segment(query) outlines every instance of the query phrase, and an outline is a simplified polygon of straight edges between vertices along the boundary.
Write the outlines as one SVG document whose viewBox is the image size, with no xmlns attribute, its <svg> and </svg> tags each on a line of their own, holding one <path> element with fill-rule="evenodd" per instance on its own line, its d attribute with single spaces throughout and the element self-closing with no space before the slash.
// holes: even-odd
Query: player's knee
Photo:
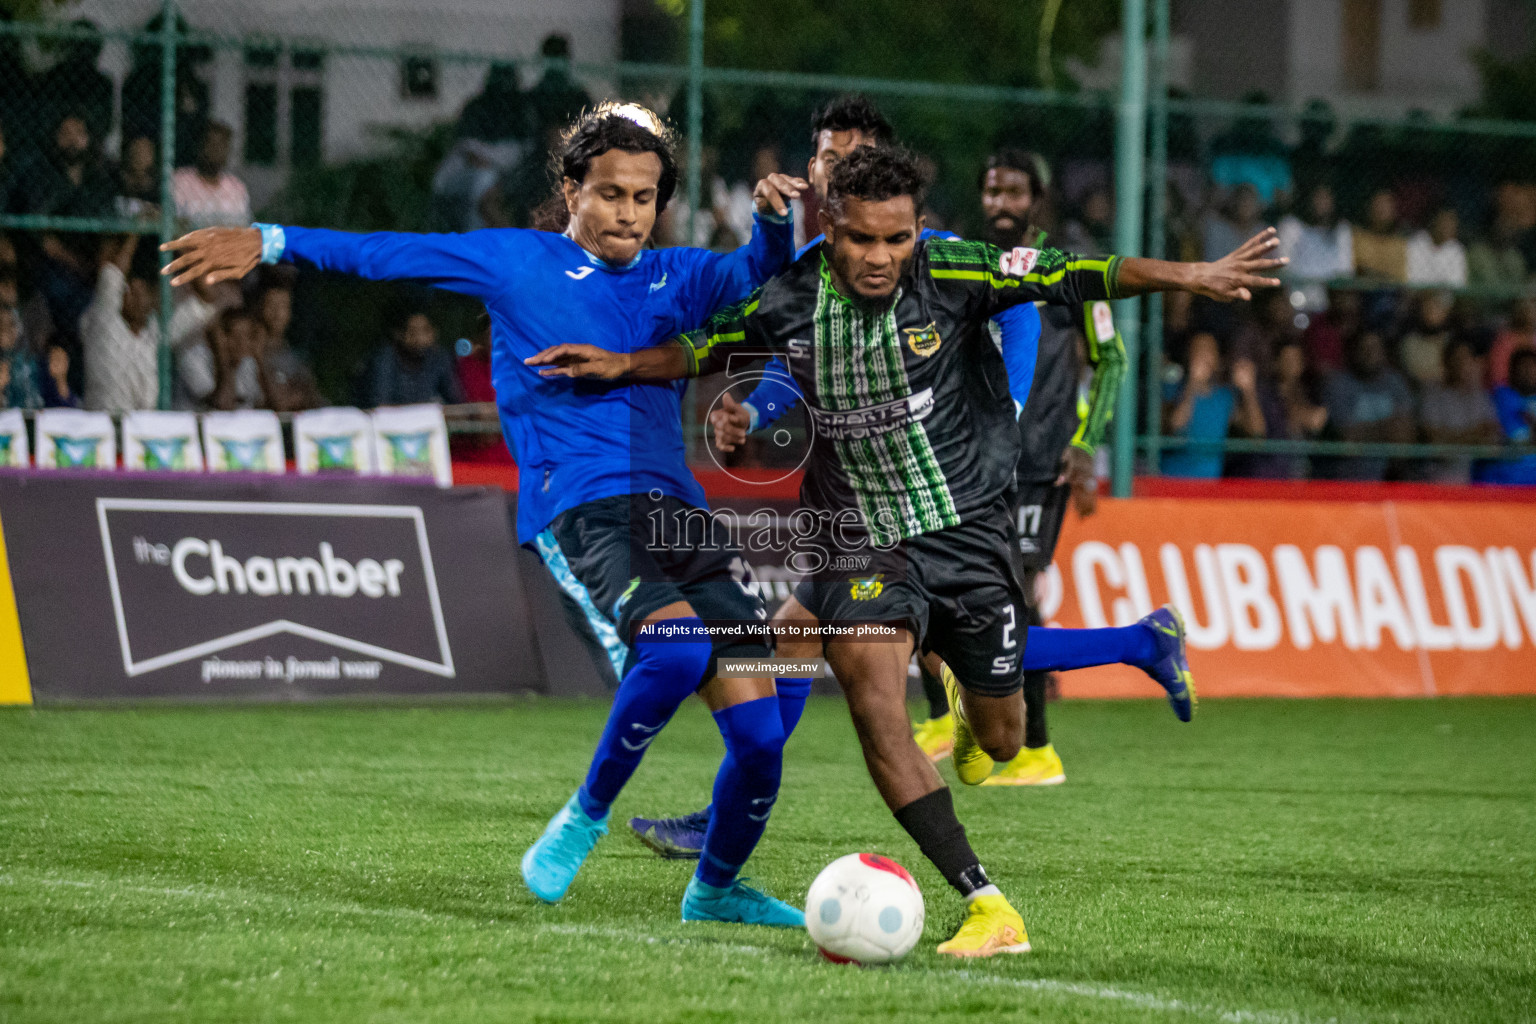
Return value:
<svg viewBox="0 0 1536 1024">
<path fill-rule="evenodd" d="M 713 656 L 713 644 L 706 639 L 702 639 L 703 622 L 696 618 L 668 620 L 658 625 L 676 627 L 679 633 L 672 636 L 661 635 L 637 640 L 634 648 L 636 662 L 643 662 L 688 687 L 690 693 L 703 682 Z"/>
<path fill-rule="evenodd" d="M 1000 762 L 1010 761 L 1017 755 L 1023 740 L 1021 723 L 1002 721 L 992 721 L 985 723 L 971 722 L 972 732 L 981 748 L 994 760 Z"/>
<path fill-rule="evenodd" d="M 782 754 L 786 738 L 775 707 L 770 714 L 756 715 L 728 730 L 724 737 L 731 756 L 742 769 L 755 777 L 777 779 L 782 772 Z"/>
</svg>

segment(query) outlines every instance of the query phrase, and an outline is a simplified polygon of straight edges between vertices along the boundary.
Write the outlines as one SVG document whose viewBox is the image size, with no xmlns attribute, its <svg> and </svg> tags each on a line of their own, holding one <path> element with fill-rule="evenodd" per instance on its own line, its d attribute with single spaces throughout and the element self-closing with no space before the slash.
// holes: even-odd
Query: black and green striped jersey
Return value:
<svg viewBox="0 0 1536 1024">
<path fill-rule="evenodd" d="M 851 510 L 880 545 L 951 527 L 988 508 L 1013 486 L 1020 444 L 1005 367 L 986 327 L 989 318 L 1012 304 L 1040 300 L 1069 306 L 1114 297 L 1119 258 L 1088 259 L 1048 249 L 1002 249 L 982 243 L 932 239 L 919 242 L 894 302 L 878 310 L 846 299 L 833 286 L 822 249 L 810 252 L 744 302 L 717 313 L 702 330 L 679 338 L 694 377 L 731 368 L 730 361 L 782 355 L 806 401 L 812 446 L 802 490 L 802 504 L 849 526 Z"/>
<path fill-rule="evenodd" d="M 1027 401 L 1019 417 L 1021 447 L 1017 477 L 1021 483 L 1039 483 L 1057 479 L 1063 450 L 1071 443 L 1090 453 L 1101 443 L 1114 410 L 1126 366 L 1125 350 L 1108 302 L 1099 300 L 1077 305 L 1049 305 L 1040 310 L 1041 329 L 1034 375 Z M 1079 331 L 1085 342 L 1085 353 L 1092 372 L 1086 404 L 1078 401 L 1083 362 L 1077 343 Z M 1042 230 L 1034 238 L 1035 247 L 1043 245 L 1046 235 Z"/>
</svg>

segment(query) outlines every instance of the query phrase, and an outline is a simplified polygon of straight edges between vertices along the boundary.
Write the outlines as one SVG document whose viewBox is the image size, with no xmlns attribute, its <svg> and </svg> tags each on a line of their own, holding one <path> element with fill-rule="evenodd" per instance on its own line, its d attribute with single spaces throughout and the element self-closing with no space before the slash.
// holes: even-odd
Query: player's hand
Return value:
<svg viewBox="0 0 1536 1024">
<path fill-rule="evenodd" d="M 254 269 L 260 262 L 262 247 L 261 232 L 255 228 L 206 228 L 189 233 L 162 245 L 159 250 L 181 254 L 160 272 L 164 275 L 172 275 L 172 285 L 180 286 L 200 277 L 209 285 L 228 280 L 238 280 Z"/>
<path fill-rule="evenodd" d="M 1276 228 L 1270 227 L 1251 238 L 1226 256 L 1213 262 L 1192 264 L 1194 275 L 1187 289 L 1197 294 L 1222 302 L 1251 300 L 1254 289 L 1278 287 L 1281 283 L 1277 278 L 1264 276 L 1266 272 L 1288 265 L 1289 259 L 1271 255 L 1279 245 Z"/>
<path fill-rule="evenodd" d="M 540 376 L 615 380 L 627 374 L 630 368 L 629 354 L 610 351 L 593 345 L 574 343 L 550 347 L 524 360 L 526 365 L 538 367 Z"/>
<path fill-rule="evenodd" d="M 1098 484 L 1093 455 L 1074 445 L 1069 445 L 1063 453 L 1060 465 L 1060 474 L 1056 482 L 1058 486 L 1065 485 L 1070 486 L 1073 505 L 1079 517 L 1086 518 L 1096 513 Z"/>
<path fill-rule="evenodd" d="M 745 443 L 751 424 L 751 413 L 727 391 L 722 397 L 720 406 L 712 410 L 709 415 L 710 422 L 714 432 L 714 444 L 718 451 L 725 452 L 732 452 L 741 444 Z"/>
<path fill-rule="evenodd" d="M 810 187 L 806 180 L 776 172 L 757 182 L 753 195 L 756 212 L 763 214 L 773 213 L 779 216 L 786 216 L 790 211 L 789 202 L 800 197 L 802 191 Z"/>
</svg>

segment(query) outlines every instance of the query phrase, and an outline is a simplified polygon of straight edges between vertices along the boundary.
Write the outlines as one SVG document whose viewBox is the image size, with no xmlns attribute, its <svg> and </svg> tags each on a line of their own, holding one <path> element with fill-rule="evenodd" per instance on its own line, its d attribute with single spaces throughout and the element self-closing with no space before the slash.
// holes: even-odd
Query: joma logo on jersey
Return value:
<svg viewBox="0 0 1536 1024">
<path fill-rule="evenodd" d="M 1019 247 L 1007 252 L 1002 253 L 999 259 L 999 271 L 1005 276 L 1023 277 L 1029 273 L 1037 263 L 1040 253 L 1039 249 L 1023 247 Z"/>
<path fill-rule="evenodd" d="M 908 345 L 916 355 L 926 358 L 931 356 L 941 347 L 942 339 L 936 327 L 936 322 L 931 322 L 927 326 L 920 328 L 903 328 L 904 332 L 907 336 Z"/>
<path fill-rule="evenodd" d="M 871 600 L 879 597 L 883 591 L 883 573 L 863 578 L 855 578 L 851 580 L 850 594 L 853 600 Z"/>
</svg>

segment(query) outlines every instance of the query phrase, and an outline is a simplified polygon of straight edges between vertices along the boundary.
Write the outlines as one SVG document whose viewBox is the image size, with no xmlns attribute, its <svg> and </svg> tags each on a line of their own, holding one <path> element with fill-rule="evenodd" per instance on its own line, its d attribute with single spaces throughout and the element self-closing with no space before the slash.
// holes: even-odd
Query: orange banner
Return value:
<svg viewBox="0 0 1536 1024">
<path fill-rule="evenodd" d="M 1190 656 L 1200 694 L 1212 696 L 1414 696 L 1468 694 L 1536 694 L 1536 502 L 1336 502 L 1143 498 L 1101 502 L 1098 514 L 1086 521 L 1068 519 L 1052 570 L 1041 583 L 1041 611 L 1052 626 L 1124 625 L 1169 600 L 1180 608 L 1189 630 Z M 1062 682 L 1070 697 L 1149 696 L 1149 682 L 1136 670 L 1116 667 L 1070 673 Z"/>
</svg>

